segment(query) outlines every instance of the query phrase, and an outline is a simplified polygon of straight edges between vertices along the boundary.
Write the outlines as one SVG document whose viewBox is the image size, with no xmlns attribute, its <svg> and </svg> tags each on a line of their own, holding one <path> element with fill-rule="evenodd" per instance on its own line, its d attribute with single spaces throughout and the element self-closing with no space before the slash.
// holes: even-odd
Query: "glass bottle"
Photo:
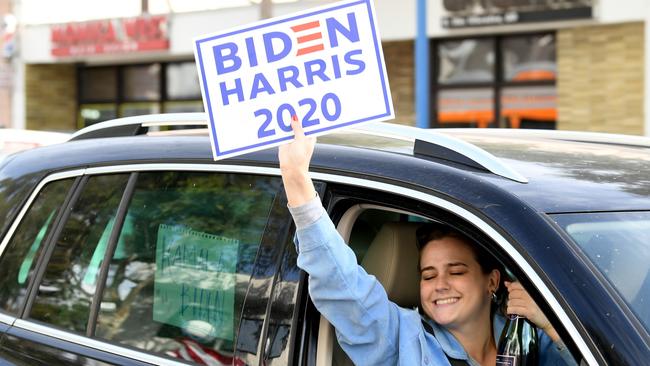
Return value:
<svg viewBox="0 0 650 366">
<path fill-rule="evenodd" d="M 526 318 L 515 314 L 510 314 L 507 319 L 499 340 L 497 347 L 497 353 L 496 366 L 538 366 L 538 341 L 536 329 Z"/>
</svg>

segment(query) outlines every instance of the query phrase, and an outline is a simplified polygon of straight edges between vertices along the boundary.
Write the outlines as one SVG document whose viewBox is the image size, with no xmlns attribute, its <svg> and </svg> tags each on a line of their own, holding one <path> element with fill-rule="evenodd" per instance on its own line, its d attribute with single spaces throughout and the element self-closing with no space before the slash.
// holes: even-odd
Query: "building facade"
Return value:
<svg viewBox="0 0 650 366">
<path fill-rule="evenodd" d="M 648 40 L 646 23 L 650 16 L 650 4 L 643 0 L 441 0 L 427 2 L 426 35 L 429 41 L 429 127 L 462 127 L 543 128 L 650 135 L 650 123 L 647 116 L 649 79 L 646 70 L 650 63 L 646 54 Z M 14 12 L 22 21 L 17 29 L 18 51 L 13 54 L 11 126 L 70 131 L 110 118 L 146 113 L 203 111 L 192 46 L 193 37 L 260 20 L 261 6 L 246 1 L 238 6 L 215 9 L 193 9 L 154 8 L 155 0 L 149 0 L 149 7 L 103 18 L 101 14 L 51 24 L 46 21 L 30 21 L 34 9 L 14 2 Z M 375 2 L 397 123 L 415 125 L 415 81 L 419 74 L 414 57 L 418 1 L 381 0 Z M 329 3 L 325 0 L 299 0 L 274 3 L 270 9 L 273 15 L 280 15 Z M 2 119 L 2 74 L 0 69 L 0 124 Z"/>
</svg>

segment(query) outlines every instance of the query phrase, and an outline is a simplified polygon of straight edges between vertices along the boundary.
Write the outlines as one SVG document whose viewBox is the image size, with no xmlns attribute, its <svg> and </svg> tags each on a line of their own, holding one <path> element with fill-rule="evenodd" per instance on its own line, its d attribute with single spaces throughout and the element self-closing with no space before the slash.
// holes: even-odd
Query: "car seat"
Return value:
<svg viewBox="0 0 650 366">
<path fill-rule="evenodd" d="M 419 254 L 416 244 L 416 230 L 422 223 L 400 222 L 388 222 L 383 225 L 368 248 L 361 265 L 368 273 L 374 275 L 384 288 L 390 300 L 402 307 L 411 308 L 419 305 L 419 277 L 418 264 Z M 338 366 L 354 365 L 336 341 L 333 347 L 332 364 Z"/>
</svg>

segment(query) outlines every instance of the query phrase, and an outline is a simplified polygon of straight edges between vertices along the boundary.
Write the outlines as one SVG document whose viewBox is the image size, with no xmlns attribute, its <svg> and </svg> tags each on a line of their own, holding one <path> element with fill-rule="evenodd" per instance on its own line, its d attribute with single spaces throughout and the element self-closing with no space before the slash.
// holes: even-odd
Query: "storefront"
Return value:
<svg viewBox="0 0 650 366">
<path fill-rule="evenodd" d="M 650 84 L 645 74 L 648 62 L 645 52 L 648 41 L 646 22 L 650 17 L 650 5 L 643 0 L 557 0 L 539 1 L 517 0 L 446 0 L 427 2 L 427 33 L 430 49 L 429 127 L 538 128 L 614 132 L 650 136 L 650 124 L 645 112 L 646 92 Z M 198 111 L 203 110 L 193 57 L 192 40 L 196 36 L 258 20 L 260 12 L 259 5 L 244 6 L 191 12 L 165 12 L 150 15 L 57 24 L 24 25 L 21 30 L 21 59 L 24 106 L 23 124 L 29 128 L 72 130 L 111 118 L 147 113 Z M 414 87 L 417 76 L 414 54 L 416 31 L 416 0 L 408 1 L 375 1 L 396 115 L 395 122 L 415 125 Z M 274 4 L 273 15 L 279 15 L 331 2 L 326 0 L 297 0 Z"/>
</svg>

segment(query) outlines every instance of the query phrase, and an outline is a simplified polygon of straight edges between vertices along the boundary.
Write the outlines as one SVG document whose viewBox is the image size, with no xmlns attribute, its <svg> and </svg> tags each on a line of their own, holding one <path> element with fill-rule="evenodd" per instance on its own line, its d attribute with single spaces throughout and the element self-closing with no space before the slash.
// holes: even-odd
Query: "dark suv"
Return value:
<svg viewBox="0 0 650 366">
<path fill-rule="evenodd" d="M 75 133 L 69 142 L 14 154 L 0 164 L 0 360 L 15 365 L 195 364 L 214 365 L 349 365 L 335 341 L 333 330 L 312 305 L 307 294 L 306 275 L 297 268 L 293 240 L 294 229 L 279 175 L 275 148 L 217 162 L 212 161 L 205 114 L 176 114 L 126 118 L 95 125 Z M 650 140 L 638 137 L 563 132 L 483 129 L 431 131 L 377 122 L 319 138 L 312 164 L 312 176 L 326 209 L 362 264 L 382 282 L 392 300 L 405 307 L 418 306 L 417 254 L 413 230 L 424 221 L 445 222 L 475 239 L 510 270 L 525 286 L 550 319 L 578 363 L 589 365 L 644 365 L 650 361 Z"/>
</svg>

